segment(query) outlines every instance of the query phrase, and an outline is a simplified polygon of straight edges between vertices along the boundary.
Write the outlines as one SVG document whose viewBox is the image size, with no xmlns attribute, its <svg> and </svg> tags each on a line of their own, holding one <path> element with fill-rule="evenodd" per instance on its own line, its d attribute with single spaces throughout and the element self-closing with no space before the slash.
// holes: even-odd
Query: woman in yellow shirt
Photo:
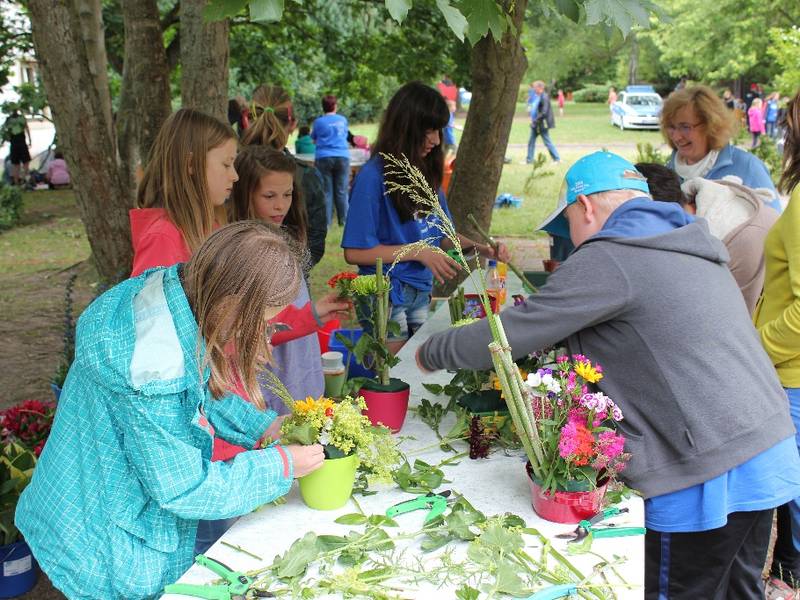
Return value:
<svg viewBox="0 0 800 600">
<path fill-rule="evenodd" d="M 787 109 L 783 172 L 779 187 L 786 192 L 792 192 L 788 206 L 767 236 L 765 244 L 766 263 L 764 289 L 754 315 L 754 320 L 764 346 L 774 364 L 782 384 L 786 390 L 795 427 L 800 432 L 800 90 L 790 102 Z M 792 593 L 790 586 L 800 588 L 800 498 L 778 508 L 778 533 L 767 591 L 767 598 L 783 598 Z M 800 447 L 800 433 L 797 438 Z"/>
</svg>

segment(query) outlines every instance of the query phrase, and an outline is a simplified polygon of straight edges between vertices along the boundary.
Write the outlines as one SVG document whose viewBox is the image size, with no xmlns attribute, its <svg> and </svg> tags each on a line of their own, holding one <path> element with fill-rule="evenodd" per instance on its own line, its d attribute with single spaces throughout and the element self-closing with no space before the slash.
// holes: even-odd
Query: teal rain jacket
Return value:
<svg viewBox="0 0 800 600">
<path fill-rule="evenodd" d="M 55 586 L 72 599 L 140 599 L 157 595 L 192 564 L 197 521 L 227 518 L 244 514 L 286 493 L 294 478 L 289 454 L 279 447 L 243 452 L 229 462 L 211 462 L 212 432 L 233 443 L 252 449 L 276 415 L 273 411 L 262 412 L 234 394 L 215 401 L 207 388 L 209 369 L 200 370 L 202 353 L 197 324 L 178 278 L 177 266 L 150 270 L 111 289 L 90 305 L 78 321 L 75 360 L 67 377 L 51 433 L 32 478 L 18 503 L 16 522 L 40 564 Z"/>
</svg>

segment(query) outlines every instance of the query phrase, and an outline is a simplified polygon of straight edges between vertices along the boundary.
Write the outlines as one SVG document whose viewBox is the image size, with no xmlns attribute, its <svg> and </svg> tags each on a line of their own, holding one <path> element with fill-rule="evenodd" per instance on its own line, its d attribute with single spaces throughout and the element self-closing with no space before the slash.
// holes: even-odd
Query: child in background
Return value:
<svg viewBox="0 0 800 600">
<path fill-rule="evenodd" d="M 243 145 L 261 145 L 290 154 L 287 145 L 289 137 L 297 125 L 292 101 L 285 89 L 279 86 L 262 84 L 253 93 L 254 116 L 257 118 L 242 140 Z M 310 255 L 310 261 L 305 265 L 306 275 L 323 258 L 328 225 L 324 185 L 321 173 L 313 166 L 294 157 L 302 200 L 307 214 L 307 245 Z"/>
<path fill-rule="evenodd" d="M 761 98 L 754 98 L 750 108 L 748 111 L 748 119 L 749 129 L 752 135 L 752 143 L 751 148 L 755 148 L 759 146 L 760 142 L 760 135 L 765 133 L 765 125 L 763 115 Z"/>
<path fill-rule="evenodd" d="M 48 184 L 51 189 L 55 189 L 61 187 L 65 187 L 70 185 L 70 176 L 67 164 L 64 158 L 63 152 L 56 150 L 54 156 L 56 157 L 48 164 L 46 178 Z"/>
<path fill-rule="evenodd" d="M 766 102 L 765 114 L 766 134 L 773 139 L 777 137 L 776 125 L 778 120 L 779 104 L 779 92 L 775 92 L 769 95 Z"/>
<path fill-rule="evenodd" d="M 314 154 L 316 150 L 316 146 L 310 134 L 310 126 L 300 126 L 298 133 L 298 137 L 295 143 L 295 148 L 296 154 Z"/>
<path fill-rule="evenodd" d="M 167 118 L 157 135 L 137 193 L 136 208 L 130 211 L 131 231 L 134 254 L 132 276 L 136 276 L 149 268 L 185 262 L 219 224 L 224 224 L 225 216 L 223 207 L 238 177 L 234 168 L 238 139 L 236 134 L 230 126 L 213 117 L 192 109 L 180 109 Z"/>
<path fill-rule="evenodd" d="M 245 514 L 289 492 L 293 480 L 323 465 L 322 446 L 275 445 L 260 450 L 260 441 L 277 437 L 276 413 L 237 401 L 227 392 L 239 377 L 258 405 L 257 359 L 270 356 L 267 340 L 268 319 L 294 298 L 303 278 L 296 257 L 282 236 L 261 223 L 249 222 L 224 226 L 204 242 L 187 264 L 157 270 L 117 285 L 95 300 L 79 318 L 74 359 L 64 386 L 54 424 L 31 481 L 18 502 L 15 519 L 40 566 L 58 589 L 70 598 L 155 598 L 191 566 L 198 519 L 215 519 Z M 212 441 L 217 435 L 254 449 L 229 462 L 211 462 Z M 225 348 L 236 342 L 232 356 Z"/>
<path fill-rule="evenodd" d="M 564 115 L 565 96 L 562 89 L 558 89 L 557 96 L 557 102 L 559 109 L 559 114 L 562 118 Z"/>
<path fill-rule="evenodd" d="M 455 122 L 456 102 L 452 100 L 448 100 L 446 101 L 449 113 L 449 120 L 443 130 L 443 140 L 445 157 L 450 154 L 455 154 L 457 148 L 455 134 Z"/>
<path fill-rule="evenodd" d="M 315 120 L 312 127 L 311 136 L 316 144 L 315 165 L 322 175 L 325 192 L 328 226 L 332 225 L 334 206 L 337 214 L 337 219 L 340 226 L 344 224 L 348 209 L 348 196 L 350 169 L 350 154 L 348 140 L 348 121 L 344 116 L 337 114 L 338 102 L 335 95 L 327 95 L 321 99 L 324 115 Z"/>
<path fill-rule="evenodd" d="M 235 186 L 229 207 L 229 220 L 257 219 L 280 226 L 289 233 L 294 242 L 303 248 L 306 235 L 306 217 L 304 204 L 299 198 L 299 187 L 295 185 L 295 165 L 293 159 L 281 152 L 262 146 L 248 146 L 236 158 L 236 168 L 240 178 Z M 318 397 L 323 394 L 324 384 L 320 358 L 320 349 L 316 331 L 327 322 L 348 312 L 350 305 L 337 301 L 337 292 L 333 292 L 314 304 L 310 300 L 307 286 L 303 280 L 293 304 L 295 308 L 291 333 L 294 339 L 273 347 L 273 362 L 269 367 L 285 385 L 294 398 Z M 280 414 L 288 414 L 288 407 L 263 385 L 261 390 L 268 407 Z"/>
<path fill-rule="evenodd" d="M 448 124 L 449 112 L 446 102 L 438 91 L 420 82 L 411 82 L 401 87 L 391 99 L 382 119 L 372 157 L 362 168 L 356 177 L 351 195 L 351 205 L 358 218 L 346 222 L 342 242 L 345 259 L 349 264 L 358 265 L 360 274 L 374 274 L 376 258 L 381 258 L 387 270 L 406 245 L 430 237 L 436 245 L 442 241 L 442 234 L 435 226 L 432 217 L 417 217 L 417 207 L 410 197 L 399 192 L 387 193 L 382 152 L 399 158 L 403 155 L 420 170 L 433 190 L 437 190 L 443 210 L 448 213 L 447 203 L 441 189 L 444 167 L 444 153 L 441 146 L 442 129 Z M 428 248 L 401 256 L 398 263 L 391 271 L 391 319 L 400 325 L 401 335 L 390 340 L 390 349 L 396 352 L 426 320 L 433 277 L 442 282 L 455 276 L 459 268 L 454 259 Z M 501 243 L 497 257 L 490 246 L 478 243 L 460 235 L 461 244 L 467 252 L 476 248 L 483 256 L 508 261 L 508 249 Z"/>
</svg>

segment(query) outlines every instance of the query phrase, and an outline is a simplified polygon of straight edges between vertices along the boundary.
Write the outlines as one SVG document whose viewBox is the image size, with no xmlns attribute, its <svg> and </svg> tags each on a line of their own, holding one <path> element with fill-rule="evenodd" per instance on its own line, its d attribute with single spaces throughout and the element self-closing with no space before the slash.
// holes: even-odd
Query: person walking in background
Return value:
<svg viewBox="0 0 800 600">
<path fill-rule="evenodd" d="M 19 186 L 23 185 L 26 181 L 31 159 L 29 148 L 32 143 L 30 131 L 26 120 L 24 116 L 15 110 L 9 116 L 4 123 L 2 129 L 2 140 L 9 142 L 10 148 L 9 158 L 12 166 L 11 171 L 11 175 L 13 184 Z"/>
<path fill-rule="evenodd" d="M 536 137 L 540 135 L 554 163 L 560 162 L 560 157 L 556 148 L 549 136 L 549 130 L 556 126 L 552 110 L 551 102 L 549 96 L 545 90 L 545 85 L 543 81 L 534 81 L 533 86 L 534 94 L 530 103 L 529 108 L 531 120 L 531 129 L 526 160 L 526 164 L 531 164 L 534 160 Z"/>
<path fill-rule="evenodd" d="M 343 225 L 347 216 L 350 166 L 350 157 L 348 139 L 348 121 L 344 116 L 337 114 L 337 98 L 333 95 L 326 95 L 322 100 L 323 116 L 316 119 L 312 127 L 311 136 L 316 145 L 315 158 L 315 165 L 323 177 L 325 193 L 328 227 L 332 224 L 333 219 L 334 205 L 336 210 L 338 224 Z"/>
<path fill-rule="evenodd" d="M 562 118 L 564 115 L 565 96 L 563 90 L 559 88 L 557 95 L 557 102 L 559 109 L 559 114 Z"/>
<path fill-rule="evenodd" d="M 609 107 L 610 109 L 617 100 L 617 93 L 614 87 L 610 87 L 609 90 L 607 101 Z"/>
<path fill-rule="evenodd" d="M 800 91 L 788 104 L 785 122 L 786 128 L 782 175 L 779 186 L 785 192 L 791 194 L 787 208 L 767 235 L 765 246 L 766 266 L 763 292 L 754 316 L 754 321 L 763 345 L 775 368 L 788 397 L 791 416 L 796 429 L 800 430 L 800 333 L 800 246 L 800 151 Z M 796 598 L 795 589 L 800 581 L 800 505 L 797 499 L 777 508 L 777 534 L 767 591 L 769 600 Z M 800 435 L 795 435 L 797 443 L 800 448 Z"/>
<path fill-rule="evenodd" d="M 751 106 L 748 112 L 748 117 L 749 129 L 752 135 L 752 143 L 751 148 L 757 148 L 760 144 L 760 136 L 765 133 L 765 126 L 762 109 L 762 100 L 759 98 L 754 98 Z"/>
<path fill-rule="evenodd" d="M 776 127 L 778 119 L 779 105 L 779 92 L 774 92 L 769 95 L 766 101 L 765 120 L 765 131 L 768 136 L 773 139 L 777 137 L 777 132 Z"/>
<path fill-rule="evenodd" d="M 730 110 L 735 110 L 735 99 L 730 89 L 726 88 L 723 93 L 722 99 L 726 107 Z"/>
</svg>

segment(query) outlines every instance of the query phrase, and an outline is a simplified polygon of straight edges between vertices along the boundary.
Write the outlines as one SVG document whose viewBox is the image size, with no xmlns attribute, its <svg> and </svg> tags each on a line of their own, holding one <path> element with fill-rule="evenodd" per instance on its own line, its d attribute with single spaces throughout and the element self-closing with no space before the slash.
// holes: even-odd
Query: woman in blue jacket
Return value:
<svg viewBox="0 0 800 600">
<path fill-rule="evenodd" d="M 295 298 L 302 275 L 298 262 L 283 237 L 261 222 L 246 221 L 224 227 L 209 237 L 188 263 L 149 270 L 110 289 L 89 306 L 78 321 L 76 356 L 65 383 L 52 430 L 33 476 L 18 504 L 16 522 L 38 562 L 55 586 L 71 598 L 151 598 L 180 576 L 192 563 L 197 520 L 239 516 L 287 492 L 293 480 L 323 464 L 321 446 L 260 446 L 277 433 L 279 421 L 273 411 L 264 411 L 227 392 L 240 382 L 253 399 L 261 399 L 256 377 L 258 363 L 268 356 L 268 320 Z M 210 462 L 214 435 L 252 449 L 227 462 Z"/>
<path fill-rule="evenodd" d="M 664 103 L 661 118 L 661 129 L 663 137 L 674 151 L 666 166 L 676 171 L 683 181 L 698 177 L 714 180 L 732 176 L 738 178 L 738 182 L 750 188 L 765 188 L 771 192 L 772 200 L 767 204 L 780 213 L 782 210 L 777 190 L 764 163 L 754 155 L 730 143 L 736 128 L 734 118 L 721 99 L 707 86 L 699 85 L 682 89 L 671 94 Z"/>
</svg>

